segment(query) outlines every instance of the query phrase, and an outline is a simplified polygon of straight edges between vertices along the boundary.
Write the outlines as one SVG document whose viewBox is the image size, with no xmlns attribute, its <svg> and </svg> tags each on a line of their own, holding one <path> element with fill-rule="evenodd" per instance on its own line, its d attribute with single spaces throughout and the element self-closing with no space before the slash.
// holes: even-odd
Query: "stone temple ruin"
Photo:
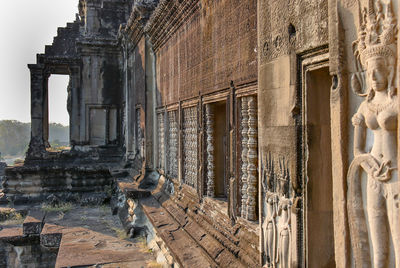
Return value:
<svg viewBox="0 0 400 268">
<path fill-rule="evenodd" d="M 397 169 L 398 135 L 398 34 L 399 0 L 393 0 L 159 0 L 79 0 L 79 13 L 74 21 L 59 29 L 52 45 L 46 47 L 44 54 L 38 54 L 36 64 L 28 64 L 31 74 L 31 140 L 24 164 L 5 168 L 2 203 L 11 206 L 57 201 L 96 206 L 110 201 L 112 210 L 132 237 L 144 236 L 156 255 L 159 264 L 168 267 L 400 267 L 400 186 Z M 52 151 L 48 142 L 48 80 L 51 74 L 69 75 L 67 108 L 70 116 L 70 151 Z M 25 218 L 22 237 L 40 233 L 40 243 L 51 233 L 42 216 Z M 4 228 L 0 233 L 0 243 L 10 243 L 11 239 Z M 67 233 L 55 232 L 62 245 Z"/>
</svg>

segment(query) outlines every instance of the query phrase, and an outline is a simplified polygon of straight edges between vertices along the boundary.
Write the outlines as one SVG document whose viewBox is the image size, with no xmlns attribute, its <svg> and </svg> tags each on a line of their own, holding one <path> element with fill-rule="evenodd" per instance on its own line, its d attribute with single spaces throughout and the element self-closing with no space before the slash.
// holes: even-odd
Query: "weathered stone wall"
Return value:
<svg viewBox="0 0 400 268">
<path fill-rule="evenodd" d="M 257 80 L 257 35 L 256 28 L 257 16 L 256 1 L 198 1 L 191 10 L 188 10 L 178 17 L 177 15 L 181 10 L 173 12 L 170 19 L 176 16 L 177 22 L 172 26 L 168 24 L 158 25 L 157 30 L 163 32 L 165 28 L 172 27 L 171 32 L 162 36 L 161 46 L 156 47 L 157 63 L 157 89 L 162 97 L 158 101 L 158 105 L 166 105 L 197 96 L 201 94 L 213 92 L 220 89 L 229 88 L 231 81 L 236 85 L 251 81 Z M 177 29 L 173 26 L 183 24 Z M 153 42 L 157 44 L 157 39 Z"/>
<path fill-rule="evenodd" d="M 307 104 L 306 79 L 306 65 L 311 63 L 303 64 L 307 58 L 318 58 L 327 53 L 328 39 L 328 6 L 327 1 L 299 1 L 295 0 L 279 1 L 258 0 L 258 7 L 258 115 L 260 170 L 261 180 L 259 184 L 261 205 L 260 203 L 262 258 L 262 263 L 272 265 L 286 265 L 301 266 L 307 258 L 303 250 L 306 246 L 307 236 L 307 227 L 303 221 L 309 199 L 306 182 L 311 178 L 307 178 L 308 138 L 316 140 L 316 137 L 307 137 Z M 326 259 L 321 260 L 320 265 L 328 265 L 334 260 L 331 252 Z M 281 240 L 283 232 L 291 237 L 286 240 Z M 288 210 L 282 214 L 278 214 L 281 208 Z M 324 59 L 313 60 L 317 62 L 324 62 L 328 56 Z M 276 231 L 271 230 L 276 223 Z M 285 241 L 274 245 L 275 241 Z"/>
</svg>

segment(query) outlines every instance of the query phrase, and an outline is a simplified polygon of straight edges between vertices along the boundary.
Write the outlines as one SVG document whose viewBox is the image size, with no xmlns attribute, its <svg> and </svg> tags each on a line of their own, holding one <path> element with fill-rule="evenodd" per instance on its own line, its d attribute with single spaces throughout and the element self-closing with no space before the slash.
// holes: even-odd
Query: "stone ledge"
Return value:
<svg viewBox="0 0 400 268">
<path fill-rule="evenodd" d="M 212 267 L 219 267 L 198 244 L 193 240 L 156 200 L 152 196 L 141 200 L 141 204 L 145 213 L 154 227 L 157 233 L 167 245 L 175 259 L 181 267 L 191 267 L 195 268 Z"/>
<path fill-rule="evenodd" d="M 149 190 L 139 189 L 139 187 L 137 183 L 135 182 L 118 182 L 118 186 L 120 190 L 124 193 L 127 198 L 135 199 L 139 199 L 148 197 L 152 194 L 151 193 Z"/>
</svg>

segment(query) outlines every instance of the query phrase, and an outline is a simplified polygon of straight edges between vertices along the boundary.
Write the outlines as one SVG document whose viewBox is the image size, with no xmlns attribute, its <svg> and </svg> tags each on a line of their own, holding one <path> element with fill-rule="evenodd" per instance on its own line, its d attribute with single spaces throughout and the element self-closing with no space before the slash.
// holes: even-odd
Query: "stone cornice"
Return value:
<svg viewBox="0 0 400 268">
<path fill-rule="evenodd" d="M 183 1 L 173 0 L 161 0 L 158 6 L 154 11 L 146 25 L 145 24 L 144 30 L 149 36 L 150 40 L 153 45 L 153 49 L 156 51 L 166 42 L 187 19 L 190 16 L 197 11 L 200 7 L 199 0 L 187 0 Z"/>
</svg>

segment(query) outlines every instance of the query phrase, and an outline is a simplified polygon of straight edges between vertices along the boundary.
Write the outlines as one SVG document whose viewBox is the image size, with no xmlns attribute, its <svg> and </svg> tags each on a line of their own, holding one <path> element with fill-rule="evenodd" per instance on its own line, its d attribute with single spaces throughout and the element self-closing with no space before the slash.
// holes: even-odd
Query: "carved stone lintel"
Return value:
<svg viewBox="0 0 400 268">
<path fill-rule="evenodd" d="M 213 129 L 214 122 L 214 113 L 213 108 L 211 104 L 207 104 L 206 107 L 206 123 L 207 145 L 207 196 L 212 197 L 216 196 L 215 195 L 214 183 L 215 179 L 214 162 L 214 127 Z"/>
</svg>

